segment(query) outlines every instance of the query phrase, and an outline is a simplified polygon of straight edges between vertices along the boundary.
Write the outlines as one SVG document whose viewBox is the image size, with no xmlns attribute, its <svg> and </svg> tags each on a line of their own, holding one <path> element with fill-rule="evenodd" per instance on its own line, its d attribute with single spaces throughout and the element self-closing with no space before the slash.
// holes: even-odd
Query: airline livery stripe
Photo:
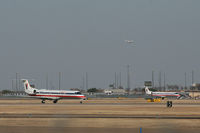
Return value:
<svg viewBox="0 0 200 133">
<path fill-rule="evenodd" d="M 163 95 L 151 94 L 154 96 L 181 96 L 179 95 Z"/>
<path fill-rule="evenodd" d="M 30 96 L 37 96 L 50 97 L 67 97 L 80 98 L 87 98 L 84 96 L 73 96 L 59 95 L 33 95 L 35 94 L 31 95 L 30 93 Z"/>
</svg>

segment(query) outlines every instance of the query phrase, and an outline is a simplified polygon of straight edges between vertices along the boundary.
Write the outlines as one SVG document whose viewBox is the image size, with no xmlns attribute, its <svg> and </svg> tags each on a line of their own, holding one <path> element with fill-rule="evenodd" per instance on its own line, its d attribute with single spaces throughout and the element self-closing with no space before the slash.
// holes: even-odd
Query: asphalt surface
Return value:
<svg viewBox="0 0 200 133">
<path fill-rule="evenodd" d="M 150 106 L 154 105 L 152 106 L 166 106 L 166 103 L 84 103 L 84 102 L 81 104 L 77 102 L 78 103 L 55 103 L 57 104 L 51 103 L 47 103 L 43 104 L 39 102 L 37 103 L 0 103 L 0 106 L 6 106 L 4 105 L 13 106 L 18 105 L 31 106 L 29 105 L 34 106 L 42 105 L 45 106 L 49 105 L 54 106 L 66 106 L 71 105 L 69 106 L 75 105 L 73 106 L 79 105 L 77 106 L 84 105 L 82 106 L 87 105 L 96 105 L 101 106 L 108 105 L 123 106 L 121 105 L 126 106 Z M 200 103 L 173 103 L 173 107 L 178 106 L 194 106 L 199 107 L 200 105 Z"/>
<path fill-rule="evenodd" d="M 171 116 L 155 115 L 127 115 L 119 114 L 115 115 L 111 114 L 94 114 L 90 115 L 86 114 L 7 114 L 3 113 L 5 114 L 0 114 L 0 118 L 117 118 L 122 119 L 120 118 L 139 119 L 200 119 L 200 115 L 191 115 L 183 116 L 179 115 L 175 116 Z"/>
<path fill-rule="evenodd" d="M 97 101 L 98 103 L 88 103 L 83 101 L 83 104 L 81 104 L 77 101 L 69 102 L 65 101 L 54 104 L 51 101 L 41 105 L 40 100 L 30 101 L 33 103 L 28 103 L 29 101 L 17 101 L 10 100 L 6 101 L 1 101 L 0 106 L 0 132 L 7 133 L 36 133 L 40 132 L 45 133 L 63 133 L 67 132 L 78 133 L 125 133 L 139 132 L 141 127 L 143 127 L 143 133 L 179 133 L 177 132 L 186 133 L 190 132 L 195 133 L 199 133 L 200 114 L 197 110 L 193 112 L 189 107 L 195 107 L 191 109 L 199 109 L 200 105 L 199 103 L 187 103 L 188 101 L 184 103 L 173 103 L 173 108 L 167 108 L 165 103 L 149 103 L 145 101 L 141 100 L 140 102 L 126 103 L 114 103 L 117 101 L 109 101 L 109 103 L 102 103 L 102 101 Z M 138 107 L 140 110 L 142 106 L 144 112 L 156 106 L 158 114 L 146 113 L 132 113 L 132 111 L 137 111 Z M 181 110 L 180 109 L 184 109 L 185 107 L 190 115 Z M 173 111 L 178 109 L 177 113 L 170 114 L 171 110 Z M 162 112 L 166 112 L 166 114 L 162 114 Z M 131 113 L 126 115 L 126 112 Z M 91 100 L 90 102 L 96 102 Z M 68 109 L 70 111 L 64 111 Z M 27 111 L 22 111 L 25 109 Z M 182 113 L 184 115 L 179 115 Z M 112 113 L 112 109 L 114 110 Z M 86 111 L 90 111 L 89 113 Z"/>
</svg>

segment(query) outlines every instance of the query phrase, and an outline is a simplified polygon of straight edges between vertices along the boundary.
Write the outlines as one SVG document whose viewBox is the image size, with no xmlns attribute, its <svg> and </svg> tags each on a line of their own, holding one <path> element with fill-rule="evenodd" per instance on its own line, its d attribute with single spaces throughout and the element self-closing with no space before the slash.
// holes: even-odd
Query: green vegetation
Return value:
<svg viewBox="0 0 200 133">
<path fill-rule="evenodd" d="M 2 89 L 1 94 L 9 94 L 13 92 L 14 91 L 7 90 L 3 90 Z"/>
<path fill-rule="evenodd" d="M 99 92 L 98 89 L 94 88 L 91 88 L 87 90 L 87 92 L 92 93 Z"/>
</svg>

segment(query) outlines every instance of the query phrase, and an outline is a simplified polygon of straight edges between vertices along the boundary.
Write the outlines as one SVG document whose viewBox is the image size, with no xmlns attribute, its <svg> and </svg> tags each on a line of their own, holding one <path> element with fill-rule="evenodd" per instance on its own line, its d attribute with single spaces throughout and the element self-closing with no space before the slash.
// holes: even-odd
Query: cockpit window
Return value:
<svg viewBox="0 0 200 133">
<path fill-rule="evenodd" d="M 81 94 L 81 92 L 75 92 L 75 94 Z"/>
</svg>

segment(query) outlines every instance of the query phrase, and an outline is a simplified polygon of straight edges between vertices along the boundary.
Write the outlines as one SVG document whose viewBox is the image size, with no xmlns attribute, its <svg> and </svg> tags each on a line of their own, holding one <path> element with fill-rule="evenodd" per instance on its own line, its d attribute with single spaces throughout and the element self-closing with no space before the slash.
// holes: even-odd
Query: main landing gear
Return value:
<svg viewBox="0 0 200 133">
<path fill-rule="evenodd" d="M 83 100 L 86 100 L 86 98 L 82 99 L 80 99 L 80 104 L 83 104 Z"/>
<path fill-rule="evenodd" d="M 58 100 L 53 100 L 53 103 L 57 103 Z M 41 103 L 44 104 L 45 104 L 45 100 L 42 100 Z"/>
<path fill-rule="evenodd" d="M 45 104 L 45 100 L 42 100 L 41 103 L 44 104 Z"/>
<path fill-rule="evenodd" d="M 53 103 L 57 103 L 58 100 L 53 100 Z"/>
</svg>

